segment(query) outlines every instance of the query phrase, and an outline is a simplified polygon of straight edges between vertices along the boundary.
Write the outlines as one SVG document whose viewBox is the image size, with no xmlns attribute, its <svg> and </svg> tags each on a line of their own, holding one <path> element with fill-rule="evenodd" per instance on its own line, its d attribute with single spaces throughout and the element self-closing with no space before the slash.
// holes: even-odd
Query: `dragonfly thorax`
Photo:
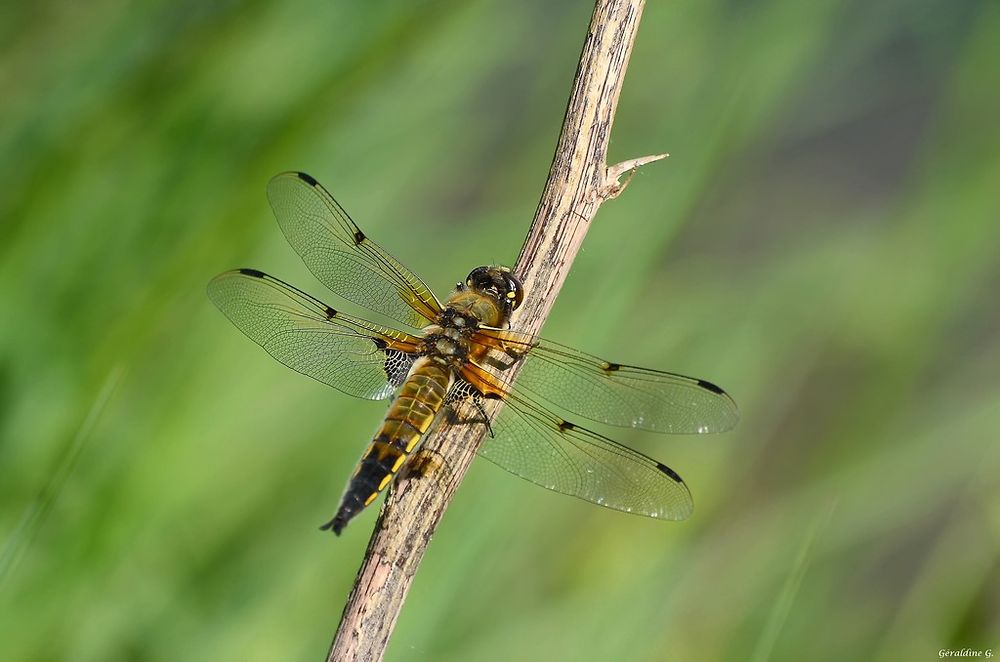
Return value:
<svg viewBox="0 0 1000 662">
<path fill-rule="evenodd" d="M 471 288 L 464 287 L 452 293 L 445 305 L 445 310 L 439 315 L 438 323 L 447 327 L 459 329 L 468 333 L 481 326 L 497 327 L 506 326 L 512 309 L 510 304 L 503 302 L 490 292 L 477 291 Z"/>
<path fill-rule="evenodd" d="M 437 354 L 444 357 L 452 357 L 458 359 L 464 358 L 466 351 L 461 342 L 445 335 L 443 335 L 433 340 L 433 353 Z"/>
<path fill-rule="evenodd" d="M 435 324 L 426 327 L 422 345 L 422 354 L 433 359 L 438 363 L 451 365 L 456 367 L 467 358 L 469 351 L 469 345 L 466 335 L 462 329 Z"/>
<path fill-rule="evenodd" d="M 479 327 L 480 321 L 471 312 L 469 307 L 458 308 L 453 305 L 449 305 L 438 315 L 436 327 L 440 327 L 443 331 L 452 334 L 454 338 L 460 335 L 467 335 L 475 330 Z M 474 304 L 474 301 L 469 301 L 470 304 Z"/>
</svg>

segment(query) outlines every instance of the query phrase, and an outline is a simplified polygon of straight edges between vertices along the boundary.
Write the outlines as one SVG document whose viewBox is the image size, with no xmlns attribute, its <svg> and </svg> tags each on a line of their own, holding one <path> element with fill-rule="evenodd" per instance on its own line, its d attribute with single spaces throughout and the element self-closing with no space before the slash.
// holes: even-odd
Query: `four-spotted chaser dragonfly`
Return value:
<svg viewBox="0 0 1000 662">
<path fill-rule="evenodd" d="M 442 304 L 423 282 L 360 230 L 331 195 L 308 174 L 289 172 L 274 177 L 267 187 L 268 198 L 285 237 L 317 278 L 342 298 L 404 324 L 409 330 L 391 328 L 345 314 L 274 277 L 250 268 L 220 274 L 208 286 L 209 297 L 239 329 L 284 365 L 353 396 L 373 400 L 392 399 L 388 412 L 350 479 L 334 518 L 323 527 L 339 534 L 350 520 L 375 500 L 407 462 L 433 424 L 481 424 L 489 429 L 479 454 L 512 473 L 544 487 L 617 510 L 678 521 L 692 514 L 692 497 L 679 475 L 667 466 L 550 411 L 550 406 L 599 423 L 667 433 L 703 433 L 730 430 L 739 418 L 735 404 L 723 390 L 707 381 L 603 360 L 559 344 L 510 330 L 508 320 L 523 298 L 521 282 L 507 267 L 478 266 Z M 482 403 L 490 398 L 504 401 L 496 420 L 490 420 Z M 514 364 L 521 364 L 515 384 L 506 375 Z"/>
</svg>

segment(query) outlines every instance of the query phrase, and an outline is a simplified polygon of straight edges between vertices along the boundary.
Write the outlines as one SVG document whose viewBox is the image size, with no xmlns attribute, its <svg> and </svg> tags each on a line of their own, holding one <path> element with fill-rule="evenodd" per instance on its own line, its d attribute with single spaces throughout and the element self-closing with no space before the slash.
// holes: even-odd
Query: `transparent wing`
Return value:
<svg viewBox="0 0 1000 662">
<path fill-rule="evenodd" d="M 242 269 L 224 273 L 211 280 L 207 288 L 209 298 L 241 331 L 284 365 L 355 397 L 377 400 L 388 398 L 407 375 L 419 339 L 408 334 L 345 315 L 278 279 L 253 269 Z"/>
<path fill-rule="evenodd" d="M 364 234 L 330 194 L 308 174 L 294 172 L 278 174 L 268 184 L 267 195 L 279 225 L 289 242 L 315 276 L 334 292 L 352 302 L 415 328 L 422 328 L 441 311 L 441 305 L 433 294 L 420 279 Z"/>
<path fill-rule="evenodd" d="M 581 417 L 609 425 L 637 428 L 662 433 L 710 433 L 726 431 L 734 427 L 740 417 L 736 404 L 721 388 L 707 381 L 676 374 L 611 362 L 551 341 L 499 329 L 483 329 L 473 339 L 494 349 L 487 366 L 511 389 L 502 374 L 505 369 L 518 361 L 522 366 L 516 377 L 516 388 Z"/>
<path fill-rule="evenodd" d="M 503 408 L 491 425 L 493 436 L 487 436 L 479 450 L 480 455 L 516 475 L 550 490 L 569 495 L 612 509 L 666 520 L 684 520 L 692 514 L 693 505 L 689 491 L 678 474 L 663 464 L 597 433 L 559 418 L 528 399 L 512 394 L 504 398 Z M 481 412 L 472 402 L 479 390 L 468 382 L 460 381 L 454 386 L 452 407 L 462 421 L 486 423 Z"/>
</svg>

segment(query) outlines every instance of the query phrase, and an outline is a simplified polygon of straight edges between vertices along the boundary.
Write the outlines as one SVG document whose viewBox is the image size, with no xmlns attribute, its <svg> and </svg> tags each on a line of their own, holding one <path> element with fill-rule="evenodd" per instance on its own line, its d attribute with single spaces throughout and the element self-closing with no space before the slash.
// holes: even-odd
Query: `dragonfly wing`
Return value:
<svg viewBox="0 0 1000 662">
<path fill-rule="evenodd" d="M 279 225 L 289 242 L 315 276 L 334 292 L 348 300 L 414 328 L 422 328 L 442 311 L 441 305 L 427 286 L 419 278 L 363 233 L 331 195 L 315 179 L 304 173 L 288 172 L 277 175 L 268 184 L 267 195 Z"/>
<path fill-rule="evenodd" d="M 637 428 L 662 433 L 710 433 L 726 431 L 734 427 L 739 417 L 736 403 L 721 388 L 707 381 L 682 375 L 611 362 L 554 342 L 500 329 L 483 329 L 475 335 L 478 342 L 490 346 L 496 358 L 489 366 L 503 382 L 503 368 L 517 361 L 522 365 L 515 382 L 518 389 L 573 414 L 608 425 Z"/>
<path fill-rule="evenodd" d="M 241 331 L 284 365 L 355 397 L 376 400 L 389 398 L 405 377 L 413 360 L 419 338 L 343 314 L 278 279 L 253 269 L 243 269 L 222 273 L 208 284 L 208 296 Z"/>
<path fill-rule="evenodd" d="M 665 465 L 597 433 L 564 420 L 528 399 L 509 393 L 497 418 L 489 424 L 493 435 L 487 434 L 478 454 L 508 471 L 547 489 L 579 498 L 611 509 L 669 520 L 684 520 L 692 514 L 693 505 L 689 491 L 678 474 Z M 486 423 L 481 411 L 474 402 L 481 389 L 465 381 L 458 381 L 453 392 L 457 419 L 472 423 Z"/>
</svg>

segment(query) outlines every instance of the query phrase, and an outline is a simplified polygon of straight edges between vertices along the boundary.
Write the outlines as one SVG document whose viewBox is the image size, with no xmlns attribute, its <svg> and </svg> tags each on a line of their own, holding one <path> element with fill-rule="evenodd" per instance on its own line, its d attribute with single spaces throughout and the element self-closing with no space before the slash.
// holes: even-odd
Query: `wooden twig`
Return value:
<svg viewBox="0 0 1000 662">
<path fill-rule="evenodd" d="M 514 270 L 525 287 L 525 300 L 512 321 L 516 330 L 533 334 L 542 327 L 600 203 L 621 194 L 636 167 L 663 158 L 665 154 L 636 158 L 609 167 L 606 162 L 608 143 L 619 95 L 645 0 L 597 0 L 583 49 L 555 155 L 536 214 Z M 328 657 L 330 662 L 381 660 L 409 588 L 427 546 L 445 510 L 466 473 L 486 432 L 485 426 L 443 426 L 423 442 L 422 457 L 433 459 L 420 476 L 400 476 L 388 493 Z"/>
</svg>

